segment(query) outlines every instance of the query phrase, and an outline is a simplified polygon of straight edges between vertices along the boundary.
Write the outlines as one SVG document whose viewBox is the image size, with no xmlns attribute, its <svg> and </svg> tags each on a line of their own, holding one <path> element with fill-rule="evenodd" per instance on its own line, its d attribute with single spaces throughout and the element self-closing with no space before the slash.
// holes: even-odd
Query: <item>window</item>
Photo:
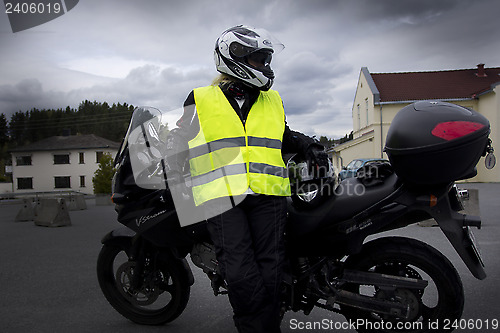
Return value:
<svg viewBox="0 0 500 333">
<path fill-rule="evenodd" d="M 54 164 L 70 164 L 70 161 L 69 154 L 56 154 L 58 155 L 54 155 Z"/>
<path fill-rule="evenodd" d="M 80 152 L 79 155 L 79 164 L 83 164 L 85 163 L 84 159 L 84 155 L 85 156 L 83 152 Z"/>
<path fill-rule="evenodd" d="M 100 163 L 100 161 L 104 153 L 102 152 L 96 152 L 96 163 Z"/>
<path fill-rule="evenodd" d="M 31 177 L 27 177 L 23 178 L 17 178 L 17 187 L 19 190 L 28 189 L 33 189 L 33 178 Z"/>
<path fill-rule="evenodd" d="M 85 187 L 85 176 L 83 175 L 84 176 L 80 176 L 80 187 Z"/>
<path fill-rule="evenodd" d="M 32 165 L 32 160 L 31 155 L 26 155 L 28 156 L 17 156 L 16 159 L 16 164 L 17 166 L 21 166 Z"/>
<path fill-rule="evenodd" d="M 70 181 L 70 176 L 55 176 L 54 179 L 55 183 L 55 187 L 56 189 L 67 188 L 71 188 Z"/>
<path fill-rule="evenodd" d="M 366 124 L 368 127 L 369 123 L 369 105 L 368 98 L 365 99 L 365 103 L 366 119 Z"/>
<path fill-rule="evenodd" d="M 361 124 L 360 106 L 360 104 L 357 104 L 357 117 L 358 129 L 360 129 L 362 127 Z"/>
</svg>

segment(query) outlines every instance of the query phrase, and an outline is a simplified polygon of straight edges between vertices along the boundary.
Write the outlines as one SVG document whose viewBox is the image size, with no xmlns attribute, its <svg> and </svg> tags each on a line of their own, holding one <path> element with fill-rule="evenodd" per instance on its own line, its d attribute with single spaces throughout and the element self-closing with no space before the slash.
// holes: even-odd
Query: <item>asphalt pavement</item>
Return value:
<svg viewBox="0 0 500 333">
<path fill-rule="evenodd" d="M 231 308 L 226 296 L 213 296 L 209 282 L 200 269 L 191 264 L 196 281 L 191 290 L 191 298 L 185 311 L 178 319 L 164 326 L 152 327 L 136 325 L 120 315 L 107 303 L 99 288 L 96 275 L 96 260 L 101 247 L 100 239 L 109 231 L 121 225 L 117 222 L 113 206 L 96 206 L 93 200 L 87 200 L 87 210 L 70 211 L 71 226 L 53 228 L 37 226 L 32 222 L 13 222 L 22 205 L 18 201 L 0 201 L 0 284 L 3 288 L 0 294 L 0 332 L 118 332 L 122 333 L 135 332 L 178 332 L 217 333 L 235 332 L 232 320 Z M 451 260 L 461 275 L 465 291 L 465 306 L 462 325 L 456 332 L 500 332 L 500 212 L 500 183 L 474 183 L 459 186 L 479 190 L 479 196 L 483 227 L 475 232 L 486 265 L 487 279 L 480 281 L 472 276 L 441 232 L 439 228 L 413 225 L 391 233 L 420 239 L 435 247 Z M 282 326 L 283 333 L 296 332 L 356 332 L 351 329 L 334 330 L 346 321 L 339 315 L 315 308 L 309 316 L 299 313 L 286 313 Z M 326 324 L 318 330 L 300 329 L 318 323 Z"/>
</svg>

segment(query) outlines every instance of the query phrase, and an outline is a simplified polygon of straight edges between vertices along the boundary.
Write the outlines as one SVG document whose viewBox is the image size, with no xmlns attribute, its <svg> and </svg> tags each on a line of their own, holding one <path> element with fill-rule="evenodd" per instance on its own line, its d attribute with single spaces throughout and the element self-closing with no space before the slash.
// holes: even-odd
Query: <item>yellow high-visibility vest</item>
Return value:
<svg viewBox="0 0 500 333">
<path fill-rule="evenodd" d="M 285 116 L 281 98 L 277 92 L 272 90 L 261 92 L 251 109 L 244 125 L 218 86 L 209 86 L 195 89 L 194 95 L 200 130 L 196 137 L 189 141 L 189 158 L 193 195 L 196 206 L 209 200 L 230 196 L 242 195 L 250 188 L 254 193 L 279 196 L 290 196 L 290 185 L 286 168 L 281 153 L 282 142 L 285 125 Z"/>
</svg>

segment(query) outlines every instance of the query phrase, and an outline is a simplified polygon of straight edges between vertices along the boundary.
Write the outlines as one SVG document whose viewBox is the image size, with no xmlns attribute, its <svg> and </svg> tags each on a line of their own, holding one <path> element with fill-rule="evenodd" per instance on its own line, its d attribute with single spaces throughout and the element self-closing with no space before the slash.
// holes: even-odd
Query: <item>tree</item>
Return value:
<svg viewBox="0 0 500 333">
<path fill-rule="evenodd" d="M 113 167 L 113 159 L 110 153 L 104 153 L 100 159 L 99 165 L 96 171 L 92 180 L 93 184 L 94 194 L 107 194 L 112 192 L 112 180 L 115 170 Z"/>
<path fill-rule="evenodd" d="M 25 144 L 26 138 L 26 133 L 27 117 L 25 113 L 20 110 L 12 115 L 9 124 L 9 130 L 10 138 L 11 142 L 15 145 L 21 145 Z"/>
<path fill-rule="evenodd" d="M 9 138 L 8 133 L 8 124 L 7 119 L 4 113 L 0 114 L 0 147 L 2 147 L 7 143 Z"/>
<path fill-rule="evenodd" d="M 106 102 L 101 102 L 85 100 L 79 105 L 78 109 L 73 109 L 68 106 L 66 109 L 44 109 L 40 110 L 35 108 L 25 112 L 20 111 L 12 115 L 8 126 L 9 132 L 9 139 L 11 146 L 22 145 L 37 141 L 51 136 L 73 134 L 94 134 L 113 141 L 121 141 L 126 132 L 134 107 L 126 103 L 122 104 L 118 103 L 111 106 Z M 0 116 L 0 138 L 1 136 L 1 114 Z"/>
<path fill-rule="evenodd" d="M 340 145 L 341 144 L 347 142 L 351 140 L 353 140 L 353 132 L 352 130 L 348 136 L 347 133 L 344 137 L 339 140 Z"/>
<path fill-rule="evenodd" d="M 326 148 L 328 148 L 333 145 L 334 141 L 325 136 L 321 136 L 319 140 L 320 144 L 321 144 Z"/>
</svg>

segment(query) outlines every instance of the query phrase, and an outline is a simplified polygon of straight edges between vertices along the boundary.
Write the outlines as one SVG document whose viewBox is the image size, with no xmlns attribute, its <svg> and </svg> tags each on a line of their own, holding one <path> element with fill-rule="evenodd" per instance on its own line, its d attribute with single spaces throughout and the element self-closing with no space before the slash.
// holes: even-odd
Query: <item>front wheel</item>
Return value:
<svg viewBox="0 0 500 333">
<path fill-rule="evenodd" d="M 140 287 L 132 288 L 132 277 L 137 263 L 129 259 L 127 254 L 129 246 L 122 243 L 103 245 L 98 258 L 97 271 L 99 285 L 108 302 L 123 316 L 136 323 L 146 325 L 162 325 L 175 319 L 183 312 L 189 299 L 190 287 L 185 285 L 182 280 L 182 275 L 177 265 L 170 265 L 160 262 L 156 263 L 150 262 L 146 263 Z"/>
<path fill-rule="evenodd" d="M 342 310 L 347 319 L 357 323 L 357 331 L 361 333 L 370 332 L 410 332 L 415 333 L 452 331 L 449 324 L 461 317 L 464 304 L 464 293 L 461 279 L 449 260 L 436 250 L 423 242 L 412 239 L 400 237 L 388 237 L 374 240 L 364 245 L 362 252 L 347 259 L 346 264 L 348 268 L 385 274 L 425 280 L 430 284 L 423 290 L 396 289 L 391 298 L 408 306 L 408 318 L 399 318 L 356 309 L 344 306 Z M 350 284 L 346 289 L 368 296 L 384 299 L 389 299 L 385 291 L 375 286 L 367 286 Z"/>
</svg>

